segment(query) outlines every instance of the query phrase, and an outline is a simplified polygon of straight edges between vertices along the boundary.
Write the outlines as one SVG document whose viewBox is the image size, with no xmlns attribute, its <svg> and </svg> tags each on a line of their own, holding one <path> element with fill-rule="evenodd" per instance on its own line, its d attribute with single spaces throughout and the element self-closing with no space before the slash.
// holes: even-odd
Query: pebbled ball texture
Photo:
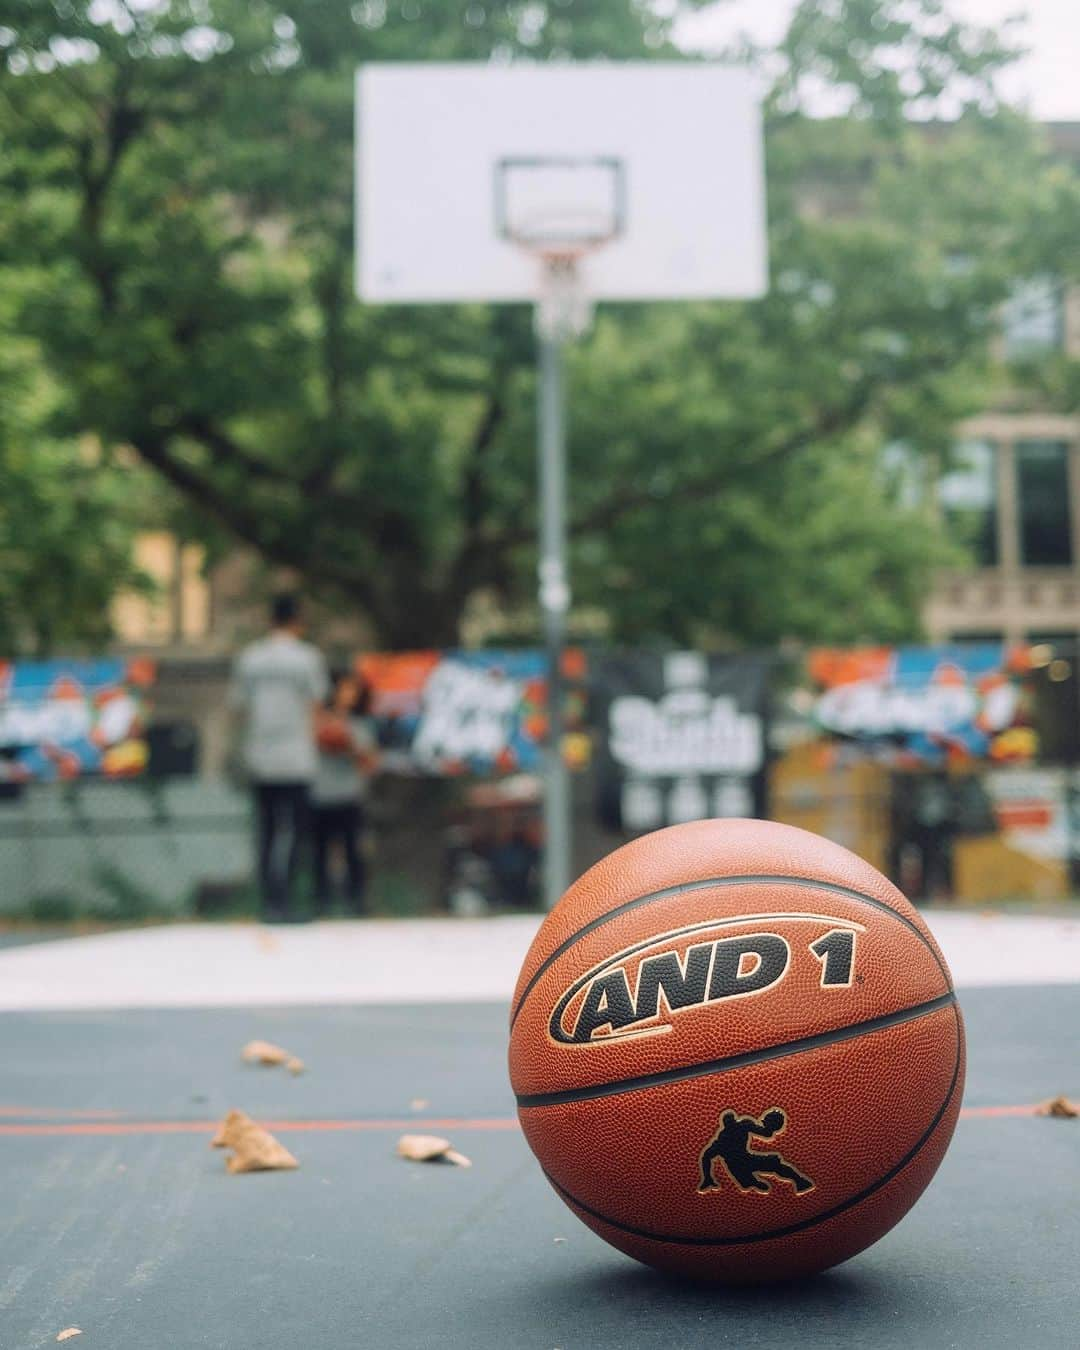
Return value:
<svg viewBox="0 0 1080 1350">
<path fill-rule="evenodd" d="M 802 830 L 758 820 L 713 820 L 671 827 L 627 844 L 587 871 L 547 916 L 526 956 L 512 1002 L 510 1074 L 525 1135 L 553 1186 L 580 1218 L 615 1247 L 640 1260 L 673 1272 L 734 1283 L 807 1275 L 852 1257 L 886 1233 L 913 1205 L 936 1171 L 956 1124 L 964 1080 L 964 1031 L 946 963 L 920 916 L 885 877 L 844 848 Z"/>
</svg>

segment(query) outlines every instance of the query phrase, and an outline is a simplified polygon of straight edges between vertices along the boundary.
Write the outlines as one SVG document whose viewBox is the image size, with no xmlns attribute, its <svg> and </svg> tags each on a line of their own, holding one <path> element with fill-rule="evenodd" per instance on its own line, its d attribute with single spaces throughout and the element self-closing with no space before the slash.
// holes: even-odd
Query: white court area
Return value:
<svg viewBox="0 0 1080 1350">
<path fill-rule="evenodd" d="M 0 951 L 0 1011 L 171 1007 L 507 1001 L 539 917 L 531 915 L 495 918 L 346 921 L 268 928 L 253 923 L 182 925 L 72 938 Z M 1080 919 L 932 911 L 926 916 L 945 952 L 959 987 L 1080 983 Z"/>
</svg>

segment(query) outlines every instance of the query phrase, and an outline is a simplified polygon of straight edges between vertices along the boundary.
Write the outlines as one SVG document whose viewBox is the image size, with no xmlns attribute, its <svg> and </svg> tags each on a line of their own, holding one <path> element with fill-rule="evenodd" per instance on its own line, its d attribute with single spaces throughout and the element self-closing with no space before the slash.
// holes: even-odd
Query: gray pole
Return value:
<svg viewBox="0 0 1080 1350">
<path fill-rule="evenodd" d="M 544 798 L 545 843 L 544 862 L 544 903 L 550 910 L 570 884 L 571 808 L 569 775 L 561 752 L 564 728 L 562 662 L 570 597 L 566 558 L 566 457 L 565 434 L 564 347 L 562 337 L 541 335 L 538 340 L 538 468 L 540 503 L 539 599 L 542 615 L 548 675 L 548 739 L 545 747 Z"/>
</svg>

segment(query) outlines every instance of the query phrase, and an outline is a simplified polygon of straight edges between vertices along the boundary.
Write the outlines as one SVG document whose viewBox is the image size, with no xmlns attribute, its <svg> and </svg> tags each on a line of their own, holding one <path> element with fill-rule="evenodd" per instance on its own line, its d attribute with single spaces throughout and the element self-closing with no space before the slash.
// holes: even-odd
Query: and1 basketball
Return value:
<svg viewBox="0 0 1080 1350">
<path fill-rule="evenodd" d="M 524 1134 L 556 1191 L 585 1223 L 626 1254 L 669 1271 L 723 1281 L 763 1281 L 809 1274 L 848 1259 L 877 1240 L 901 1219 L 933 1178 L 958 1119 L 964 1076 L 964 1032 L 947 965 L 919 914 L 881 874 L 844 848 L 802 830 L 761 821 L 719 820 L 675 826 L 629 843 L 586 872 L 545 919 L 524 962 L 512 1004 L 510 1072 Z"/>
</svg>

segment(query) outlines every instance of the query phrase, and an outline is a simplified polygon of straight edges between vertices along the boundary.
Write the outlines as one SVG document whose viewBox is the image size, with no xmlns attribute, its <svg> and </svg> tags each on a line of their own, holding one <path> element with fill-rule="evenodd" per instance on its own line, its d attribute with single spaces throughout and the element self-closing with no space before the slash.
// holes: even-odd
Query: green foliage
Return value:
<svg viewBox="0 0 1080 1350">
<path fill-rule="evenodd" d="M 948 0 L 800 0 L 786 34 L 770 62 L 775 77 L 771 100 L 774 110 L 801 111 L 806 100 L 828 89 L 834 110 L 874 120 L 878 125 L 901 126 L 911 118 L 953 115 L 966 111 L 992 112 L 1000 106 L 993 80 L 1014 58 L 1017 50 L 1008 41 L 1016 19 L 997 29 L 958 22 L 949 12 Z"/>
<path fill-rule="evenodd" d="M 14 332 L 13 313 L 21 296 L 18 269 L 4 269 L 4 295 L 0 296 L 0 638 L 3 656 L 44 656 L 57 648 L 98 648 L 108 635 L 108 604 L 119 587 L 146 588 L 130 560 L 133 520 L 123 474 L 101 467 L 93 443 L 55 435 L 51 429 L 60 395 L 45 373 L 36 346 Z"/>
<path fill-rule="evenodd" d="M 91 867 L 89 875 L 92 885 L 84 905 L 84 911 L 89 917 L 116 922 L 136 922 L 162 913 L 163 905 L 131 878 L 122 868 L 111 862 L 99 860 Z"/>
<path fill-rule="evenodd" d="M 61 891 L 41 892 L 31 897 L 26 907 L 26 916 L 31 922 L 47 924 L 62 924 L 74 921 L 78 916 L 78 906 L 75 901 L 68 893 Z"/>
<path fill-rule="evenodd" d="M 188 905 L 180 902 L 168 907 L 139 887 L 118 869 L 108 864 L 97 864 L 89 873 L 90 885 L 77 893 L 61 890 L 42 892 L 30 897 L 23 911 L 5 911 L 5 919 L 35 924 L 56 925 L 77 923 L 129 925 L 182 917 L 188 912 Z M 221 917 L 235 917 L 253 912 L 253 903 L 246 905 L 238 905 Z"/>
<path fill-rule="evenodd" d="M 92 431 L 106 446 L 127 445 L 190 506 L 195 527 L 243 541 L 369 616 L 388 645 L 454 642 L 473 599 L 486 592 L 508 613 L 530 613 L 534 579 L 533 344 L 524 308 L 365 309 L 352 300 L 352 71 L 360 60 L 673 56 L 669 27 L 683 10 L 627 1 L 449 5 L 443 0 L 370 0 L 351 6 L 300 0 L 286 10 L 248 0 L 177 0 L 141 6 L 81 0 L 0 0 L 0 281 L 19 280 L 0 330 L 32 344 L 58 397 L 47 426 L 58 439 Z M 572 532 L 579 603 L 607 613 L 613 638 L 767 642 L 787 635 L 895 638 L 915 631 L 920 596 L 945 549 L 930 506 L 899 505 L 879 469 L 882 446 L 899 439 L 934 460 L 946 452 L 955 420 L 983 405 L 999 377 L 988 357 L 994 312 L 1014 276 L 1076 268 L 1076 172 L 1054 161 L 1028 125 L 996 104 L 993 79 L 1010 54 L 993 32 L 954 23 L 934 0 L 804 0 L 778 50 L 751 54 L 771 81 L 768 134 L 773 292 L 759 304 L 609 309 L 573 358 Z M 1065 405 L 1080 384 L 1069 362 L 1040 377 Z M 847 120 L 812 122 L 804 104 L 823 95 Z M 910 120 L 947 113 L 960 119 L 947 133 Z M 85 490 L 113 492 L 106 459 Z M 103 614 L 100 597 L 88 596 L 79 613 Z"/>
</svg>

